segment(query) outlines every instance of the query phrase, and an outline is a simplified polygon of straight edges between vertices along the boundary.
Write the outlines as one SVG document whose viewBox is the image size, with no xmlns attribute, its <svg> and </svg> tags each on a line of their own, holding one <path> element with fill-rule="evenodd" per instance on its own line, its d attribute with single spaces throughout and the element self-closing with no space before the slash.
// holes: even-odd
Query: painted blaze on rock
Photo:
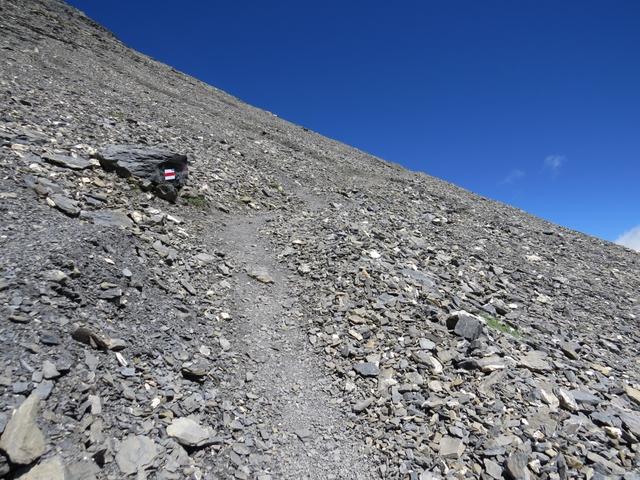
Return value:
<svg viewBox="0 0 640 480">
<path fill-rule="evenodd" d="M 188 175 L 188 160 L 186 155 L 175 153 L 166 149 L 141 145 L 122 144 L 107 146 L 98 153 L 97 157 L 103 169 L 107 171 L 114 171 L 122 177 L 136 177 L 151 185 L 158 196 L 172 202 L 176 200 L 178 190 L 186 184 Z"/>
</svg>

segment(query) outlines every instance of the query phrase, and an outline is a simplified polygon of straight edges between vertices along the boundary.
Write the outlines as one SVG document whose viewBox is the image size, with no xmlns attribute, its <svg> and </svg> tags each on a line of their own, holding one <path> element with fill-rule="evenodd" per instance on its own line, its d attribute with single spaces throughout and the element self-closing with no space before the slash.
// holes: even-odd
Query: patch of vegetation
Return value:
<svg viewBox="0 0 640 480">
<path fill-rule="evenodd" d="M 501 321 L 490 315 L 486 314 L 482 314 L 482 316 L 485 320 L 488 327 L 496 331 L 510 335 L 516 338 L 522 338 L 522 334 L 515 328 Z"/>
<path fill-rule="evenodd" d="M 184 197 L 185 202 L 190 205 L 197 208 L 204 208 L 208 206 L 208 203 L 204 195 L 198 195 L 194 196 L 190 196 Z"/>
</svg>

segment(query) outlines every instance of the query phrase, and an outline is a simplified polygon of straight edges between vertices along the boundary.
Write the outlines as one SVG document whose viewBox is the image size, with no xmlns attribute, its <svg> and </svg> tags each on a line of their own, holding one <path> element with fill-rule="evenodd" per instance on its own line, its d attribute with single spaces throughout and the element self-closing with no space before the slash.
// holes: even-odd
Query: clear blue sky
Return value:
<svg viewBox="0 0 640 480">
<path fill-rule="evenodd" d="M 73 4 L 115 33 L 127 45 L 286 119 L 412 169 L 421 170 L 494 199 L 498 199 L 568 227 L 611 240 L 640 224 L 640 0 L 446 1 L 253 1 L 71 0 Z"/>
</svg>

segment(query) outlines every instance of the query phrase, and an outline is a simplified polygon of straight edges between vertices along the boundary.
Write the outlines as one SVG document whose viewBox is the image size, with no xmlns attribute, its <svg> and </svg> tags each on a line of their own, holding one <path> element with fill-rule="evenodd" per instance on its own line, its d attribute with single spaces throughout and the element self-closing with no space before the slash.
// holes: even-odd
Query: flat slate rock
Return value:
<svg viewBox="0 0 640 480">
<path fill-rule="evenodd" d="M 470 341 L 476 340 L 478 338 L 483 334 L 485 322 L 480 318 L 465 311 L 458 311 L 450 315 L 447 319 L 446 324 L 448 329 L 452 331 L 457 335 L 462 337 Z"/>
<path fill-rule="evenodd" d="M 201 447 L 207 445 L 212 440 L 212 432 L 207 428 L 203 427 L 191 418 L 183 417 L 174 419 L 171 424 L 167 427 L 167 433 L 170 437 L 174 438 L 182 445 L 186 447 Z"/>
<path fill-rule="evenodd" d="M 128 475 L 135 473 L 152 463 L 158 454 L 158 450 L 154 441 L 148 437 L 139 435 L 130 435 L 122 442 L 116 456 L 116 461 L 119 468 L 123 474 Z"/>
<path fill-rule="evenodd" d="M 80 212 L 80 218 L 90 221 L 94 224 L 102 226 L 108 226 L 129 227 L 133 226 L 133 222 L 124 211 L 112 210 L 106 210 L 86 211 L 84 210 Z"/>
<path fill-rule="evenodd" d="M 59 210 L 68 216 L 73 217 L 77 217 L 80 213 L 81 210 L 79 206 L 78 202 L 60 194 L 54 194 L 49 196 L 49 200 L 55 208 Z"/>
<path fill-rule="evenodd" d="M 54 165 L 74 170 L 82 170 L 87 169 L 92 167 L 91 163 L 87 160 L 83 158 L 66 155 L 49 153 L 42 155 L 43 160 Z"/>
</svg>

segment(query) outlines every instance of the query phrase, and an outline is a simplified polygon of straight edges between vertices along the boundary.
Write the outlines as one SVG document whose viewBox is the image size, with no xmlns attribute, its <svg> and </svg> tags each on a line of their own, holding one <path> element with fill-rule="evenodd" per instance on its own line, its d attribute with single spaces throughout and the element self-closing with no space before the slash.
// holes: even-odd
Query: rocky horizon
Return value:
<svg viewBox="0 0 640 480">
<path fill-rule="evenodd" d="M 1 0 L 0 5 L 0 170 L 1 246 L 0 478 L 9 479 L 386 479 L 640 479 L 640 255 L 634 251 L 564 228 L 425 174 L 407 170 L 278 118 L 126 47 L 108 31 L 69 5 L 55 0 Z"/>
</svg>

